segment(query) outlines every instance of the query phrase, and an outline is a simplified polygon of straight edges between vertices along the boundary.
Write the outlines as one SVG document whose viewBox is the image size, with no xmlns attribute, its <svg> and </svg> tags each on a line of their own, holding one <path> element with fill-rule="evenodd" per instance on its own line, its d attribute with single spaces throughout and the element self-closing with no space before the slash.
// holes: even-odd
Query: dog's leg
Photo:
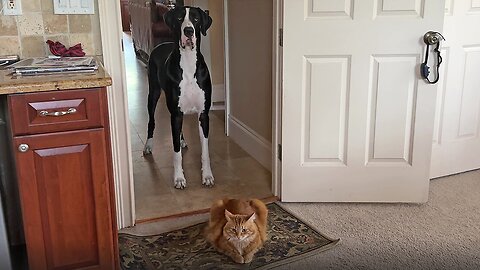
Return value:
<svg viewBox="0 0 480 270">
<path fill-rule="evenodd" d="M 153 144 L 153 134 L 155 127 L 155 109 L 157 104 L 160 97 L 161 91 L 160 89 L 157 90 L 149 91 L 147 108 L 148 108 L 149 119 L 147 131 L 147 140 L 144 147 L 143 153 L 144 155 L 148 155 L 152 154 Z"/>
<path fill-rule="evenodd" d="M 173 158 L 174 172 L 174 184 L 175 188 L 180 189 L 184 189 L 186 186 L 186 180 L 183 171 L 182 162 L 181 145 L 180 140 L 181 142 L 181 134 L 183 118 L 183 113 L 171 114 L 171 124 L 172 136 L 174 152 Z"/>
<path fill-rule="evenodd" d="M 210 163 L 208 143 L 209 125 L 209 118 L 208 113 L 202 112 L 199 117 L 199 132 L 201 143 L 202 153 L 201 157 L 202 165 L 202 184 L 208 187 L 212 187 L 214 184 L 214 178 L 211 169 Z"/>
<path fill-rule="evenodd" d="M 155 127 L 155 110 L 159 99 L 161 94 L 161 89 L 159 88 L 154 88 L 157 86 L 152 85 L 151 86 L 152 82 L 149 82 L 149 87 L 148 102 L 147 106 L 148 110 L 149 118 L 147 133 L 147 140 L 144 147 L 143 153 L 144 155 L 148 155 L 152 154 L 153 144 L 153 135 Z"/>
</svg>

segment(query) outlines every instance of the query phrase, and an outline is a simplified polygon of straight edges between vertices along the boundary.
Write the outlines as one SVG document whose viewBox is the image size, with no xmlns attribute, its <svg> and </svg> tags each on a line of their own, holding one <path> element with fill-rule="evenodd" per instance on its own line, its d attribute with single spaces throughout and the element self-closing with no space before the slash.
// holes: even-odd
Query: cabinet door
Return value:
<svg viewBox="0 0 480 270">
<path fill-rule="evenodd" d="M 106 147 L 104 128 L 88 130 L 14 137 L 14 145 L 16 149 L 17 170 L 24 222 L 25 235 L 30 269 L 72 269 L 77 268 L 100 269 L 116 269 L 114 255 L 114 238 L 116 234 L 112 226 L 112 222 Z M 28 146 L 28 150 L 20 151 L 19 145 Z"/>
</svg>

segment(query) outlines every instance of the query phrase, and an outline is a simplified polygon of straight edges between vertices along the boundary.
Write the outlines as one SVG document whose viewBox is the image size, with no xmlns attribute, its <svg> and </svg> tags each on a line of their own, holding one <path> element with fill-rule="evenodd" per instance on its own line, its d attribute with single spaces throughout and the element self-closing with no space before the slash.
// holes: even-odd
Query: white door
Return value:
<svg viewBox="0 0 480 270">
<path fill-rule="evenodd" d="M 294 0 L 284 0 L 284 37 L 282 139 L 282 201 L 417 202 L 426 202 L 428 197 L 430 160 L 437 86 L 426 84 L 419 76 L 419 65 L 422 61 L 424 51 L 423 34 L 430 30 L 442 32 L 445 2 L 440 0 Z"/>
<path fill-rule="evenodd" d="M 480 168 L 480 45 L 480 0 L 462 1 L 449 0 L 446 4 L 446 11 L 443 35 L 447 38 L 442 50 L 443 56 L 442 79 L 438 88 L 437 106 L 432 153 L 431 174 L 432 178 Z"/>
</svg>

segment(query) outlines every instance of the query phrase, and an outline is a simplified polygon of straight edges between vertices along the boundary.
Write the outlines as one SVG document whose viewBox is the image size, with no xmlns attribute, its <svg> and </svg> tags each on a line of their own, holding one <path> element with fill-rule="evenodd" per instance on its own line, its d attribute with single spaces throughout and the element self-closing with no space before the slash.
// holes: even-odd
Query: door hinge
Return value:
<svg viewBox="0 0 480 270">
<path fill-rule="evenodd" d="M 279 46 L 282 47 L 283 47 L 283 28 L 279 28 Z"/>
<path fill-rule="evenodd" d="M 277 152 L 278 158 L 281 162 L 282 159 L 282 145 L 280 144 L 278 144 L 277 148 Z"/>
</svg>

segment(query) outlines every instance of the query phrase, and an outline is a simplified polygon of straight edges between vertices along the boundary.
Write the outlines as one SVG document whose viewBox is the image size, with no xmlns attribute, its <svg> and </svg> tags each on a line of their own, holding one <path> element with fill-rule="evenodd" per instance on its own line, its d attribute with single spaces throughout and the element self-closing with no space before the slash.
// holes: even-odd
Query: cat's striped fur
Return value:
<svg viewBox="0 0 480 270">
<path fill-rule="evenodd" d="M 205 232 L 206 239 L 220 252 L 225 254 L 232 258 L 236 263 L 248 263 L 252 261 L 254 255 L 263 245 L 267 238 L 267 222 L 268 210 L 265 204 L 261 201 L 256 199 L 248 200 L 225 199 L 214 202 L 210 211 L 210 220 Z"/>
</svg>

